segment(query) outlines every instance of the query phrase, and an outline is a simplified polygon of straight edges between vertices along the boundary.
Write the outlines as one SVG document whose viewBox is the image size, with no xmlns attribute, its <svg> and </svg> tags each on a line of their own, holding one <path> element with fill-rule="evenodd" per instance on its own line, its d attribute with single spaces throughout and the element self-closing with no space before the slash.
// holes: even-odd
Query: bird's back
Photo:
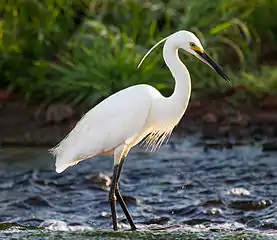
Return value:
<svg viewBox="0 0 277 240">
<path fill-rule="evenodd" d="M 152 96 L 156 94 L 157 90 L 148 85 L 136 85 L 120 91 L 112 95 L 97 105 L 85 114 L 81 120 L 77 123 L 75 127 L 61 143 L 50 151 L 56 156 L 56 172 L 62 172 L 68 167 L 77 163 L 80 159 L 84 159 L 90 156 L 94 156 L 112 151 L 117 147 L 140 132 L 144 125 L 151 107 Z"/>
</svg>

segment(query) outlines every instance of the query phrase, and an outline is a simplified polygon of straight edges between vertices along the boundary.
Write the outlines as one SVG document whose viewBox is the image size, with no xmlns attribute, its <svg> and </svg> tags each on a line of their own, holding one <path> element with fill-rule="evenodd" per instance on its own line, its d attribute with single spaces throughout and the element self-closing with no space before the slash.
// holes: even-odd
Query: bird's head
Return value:
<svg viewBox="0 0 277 240">
<path fill-rule="evenodd" d="M 191 54 L 195 56 L 197 56 L 197 52 L 204 52 L 203 47 L 200 41 L 195 35 L 194 33 L 185 30 L 181 30 L 171 35 L 166 38 L 167 42 L 175 49 L 179 49 L 180 48 Z"/>
<path fill-rule="evenodd" d="M 172 41 L 176 48 L 180 48 L 195 56 L 203 62 L 205 63 L 218 73 L 221 77 L 228 81 L 230 81 L 228 77 L 218 64 L 215 63 L 212 59 L 206 52 L 203 47 L 199 39 L 191 32 L 183 30 L 181 30 L 169 36 L 168 39 L 170 39 L 170 41 Z"/>
<path fill-rule="evenodd" d="M 178 49 L 180 48 L 193 55 L 209 66 L 216 72 L 225 80 L 230 82 L 229 78 L 219 65 L 215 63 L 212 59 L 205 51 L 199 39 L 191 32 L 185 30 L 181 30 L 165 38 L 160 41 L 150 49 L 141 61 L 138 67 L 141 65 L 144 60 L 153 49 L 161 43 L 167 40 L 174 48 Z"/>
</svg>

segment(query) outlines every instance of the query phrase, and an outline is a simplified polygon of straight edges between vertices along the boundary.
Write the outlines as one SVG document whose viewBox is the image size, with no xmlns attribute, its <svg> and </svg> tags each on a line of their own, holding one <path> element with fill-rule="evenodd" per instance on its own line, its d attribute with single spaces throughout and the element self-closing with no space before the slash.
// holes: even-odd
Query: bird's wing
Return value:
<svg viewBox="0 0 277 240">
<path fill-rule="evenodd" d="M 81 120 L 77 123 L 75 127 L 63 141 L 56 147 L 50 151 L 56 156 L 56 169 L 59 173 L 68 167 L 77 163 L 79 159 L 84 159 L 88 156 L 95 156 L 112 150 L 140 132 L 146 121 L 151 105 L 151 98 L 148 90 L 137 86 L 128 88 L 109 97 L 85 114 Z"/>
</svg>

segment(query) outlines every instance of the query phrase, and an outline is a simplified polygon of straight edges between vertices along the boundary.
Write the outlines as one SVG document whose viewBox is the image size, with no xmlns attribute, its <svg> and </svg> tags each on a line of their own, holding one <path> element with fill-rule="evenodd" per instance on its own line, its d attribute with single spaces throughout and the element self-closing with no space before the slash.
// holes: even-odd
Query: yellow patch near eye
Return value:
<svg viewBox="0 0 277 240">
<path fill-rule="evenodd" d="M 197 52 L 204 53 L 204 50 L 195 44 L 192 45 L 191 43 L 191 48 L 195 51 Z"/>
</svg>

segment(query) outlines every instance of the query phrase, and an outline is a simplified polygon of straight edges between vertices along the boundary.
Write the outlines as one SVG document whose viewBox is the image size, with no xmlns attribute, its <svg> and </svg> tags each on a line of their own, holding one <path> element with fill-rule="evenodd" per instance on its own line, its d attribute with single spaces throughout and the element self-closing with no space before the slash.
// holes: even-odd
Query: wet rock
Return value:
<svg viewBox="0 0 277 240">
<path fill-rule="evenodd" d="M 232 188 L 234 189 L 230 189 L 227 193 L 229 195 L 242 196 L 246 196 L 250 195 L 250 193 L 247 189 L 241 188 Z"/>
<path fill-rule="evenodd" d="M 197 225 L 210 222 L 210 220 L 206 218 L 193 218 L 195 219 L 190 219 L 183 221 L 183 223 L 191 226 Z"/>
<path fill-rule="evenodd" d="M 221 205 L 225 205 L 225 204 L 222 200 L 218 199 L 213 199 L 215 200 L 211 200 L 205 201 L 205 202 L 200 205 L 202 206 L 212 206 Z"/>
<path fill-rule="evenodd" d="M 49 230 L 56 231 L 54 230 L 59 231 L 67 231 L 69 230 L 68 226 L 66 222 L 57 220 L 49 219 L 50 220 L 45 220 L 45 221 L 41 223 L 39 227 L 41 227 L 45 228 Z"/>
<path fill-rule="evenodd" d="M 75 223 L 68 225 L 66 222 L 58 220 L 52 219 L 48 219 L 50 220 L 46 220 L 40 224 L 40 227 L 44 228 L 48 230 L 55 231 L 90 231 L 93 229 L 89 226 L 83 225 L 76 223 Z"/>
<path fill-rule="evenodd" d="M 59 185 L 57 181 L 56 180 L 48 179 L 34 179 L 34 181 L 38 184 L 47 186 L 48 185 L 53 185 L 51 184 L 55 185 Z"/>
<path fill-rule="evenodd" d="M 23 225 L 26 226 L 36 226 L 38 227 L 43 221 L 43 220 L 35 218 L 29 218 L 31 219 L 27 219 L 22 222 Z"/>
<path fill-rule="evenodd" d="M 97 173 L 96 175 L 92 175 L 88 177 L 87 178 L 85 181 L 86 183 L 91 185 L 95 187 L 103 188 L 107 189 L 108 185 L 109 187 L 111 183 L 111 180 L 109 176 L 105 175 L 102 173 Z"/>
<path fill-rule="evenodd" d="M 218 116 L 214 113 L 210 113 L 212 112 L 205 114 L 203 117 L 203 121 L 206 123 L 213 123 L 213 124 L 218 122 Z"/>
<path fill-rule="evenodd" d="M 227 205 L 231 208 L 238 209 L 238 210 L 251 211 L 261 210 L 266 208 L 273 204 L 271 200 L 262 200 L 258 201 L 250 200 L 236 200 Z"/>
<path fill-rule="evenodd" d="M 197 214 L 198 210 L 196 206 L 190 205 L 189 206 L 176 208 L 176 207 L 173 206 L 168 213 L 172 215 L 174 214 L 186 217 L 189 216 L 191 216 Z"/>
<path fill-rule="evenodd" d="M 118 229 L 122 229 L 124 231 L 125 230 L 126 231 L 130 231 L 130 226 L 127 220 L 128 219 L 121 219 L 123 220 L 119 220 L 118 223 Z M 136 226 L 139 228 L 139 227 L 137 224 Z"/>
<path fill-rule="evenodd" d="M 277 219 L 273 217 L 273 218 L 266 219 L 261 222 L 260 221 L 259 227 L 265 229 L 273 230 L 273 229 L 277 230 Z M 276 232 L 275 233 L 276 235 Z"/>
<path fill-rule="evenodd" d="M 109 212 L 102 211 L 100 214 L 101 217 L 110 218 L 111 217 L 111 213 Z"/>
<path fill-rule="evenodd" d="M 202 212 L 206 215 L 217 215 L 222 214 L 222 210 L 217 208 L 212 208 L 208 209 L 206 209 Z"/>
<path fill-rule="evenodd" d="M 157 218 L 151 219 L 142 223 L 143 224 L 149 225 L 154 224 L 163 224 L 167 223 L 170 219 L 167 217 L 159 217 L 161 218 Z"/>
<path fill-rule="evenodd" d="M 93 229 L 93 228 L 89 226 L 83 225 L 80 223 L 76 223 L 68 225 L 69 231 L 92 231 Z"/>
<path fill-rule="evenodd" d="M 214 232 L 220 232 L 223 230 L 218 227 L 211 227 L 210 226 L 209 231 Z"/>
<path fill-rule="evenodd" d="M 209 231 L 217 232 L 220 231 L 218 232 L 229 231 L 241 231 L 245 229 L 245 226 L 243 224 L 235 222 L 236 223 L 225 223 L 214 225 L 212 225 L 208 227 Z"/>
<path fill-rule="evenodd" d="M 72 222 L 69 224 L 67 224 L 71 227 L 78 227 L 82 225 L 81 223 L 77 222 Z"/>
<path fill-rule="evenodd" d="M 273 142 L 267 142 L 262 145 L 262 150 L 265 151 L 277 151 L 277 142 L 275 141 L 271 141 Z"/>
<path fill-rule="evenodd" d="M 24 230 L 28 228 L 26 227 L 25 227 L 17 223 L 11 222 L 2 222 L 4 223 L 0 223 L 0 231 L 8 231 L 6 230 L 12 231 L 13 229 L 18 231 L 19 230 Z"/>
<path fill-rule="evenodd" d="M 125 203 L 130 204 L 134 204 L 134 205 L 138 204 L 139 201 L 134 197 L 132 196 L 128 196 L 124 195 L 122 196 L 125 202 Z"/>
<path fill-rule="evenodd" d="M 49 203 L 44 199 L 39 196 L 34 196 L 27 198 L 24 202 L 24 203 L 32 206 L 47 207 L 49 206 Z"/>
<path fill-rule="evenodd" d="M 186 182 L 188 183 L 184 183 L 183 185 L 175 187 L 176 190 L 191 189 L 197 186 L 198 185 L 193 182 Z"/>
</svg>

